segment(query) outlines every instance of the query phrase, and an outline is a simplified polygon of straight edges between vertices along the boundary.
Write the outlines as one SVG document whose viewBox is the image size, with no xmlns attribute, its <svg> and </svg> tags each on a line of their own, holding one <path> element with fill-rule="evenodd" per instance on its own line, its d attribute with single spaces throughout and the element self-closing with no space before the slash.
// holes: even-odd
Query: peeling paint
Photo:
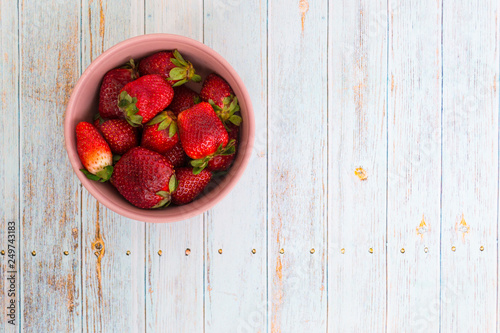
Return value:
<svg viewBox="0 0 500 333">
<path fill-rule="evenodd" d="M 366 171 L 361 167 L 357 167 L 354 172 L 357 177 L 362 181 L 366 180 L 368 177 Z"/>
<path fill-rule="evenodd" d="M 301 22 L 302 32 L 304 32 L 305 16 L 309 9 L 309 4 L 307 0 L 300 0 L 299 5 L 299 9 L 301 13 Z"/>
</svg>

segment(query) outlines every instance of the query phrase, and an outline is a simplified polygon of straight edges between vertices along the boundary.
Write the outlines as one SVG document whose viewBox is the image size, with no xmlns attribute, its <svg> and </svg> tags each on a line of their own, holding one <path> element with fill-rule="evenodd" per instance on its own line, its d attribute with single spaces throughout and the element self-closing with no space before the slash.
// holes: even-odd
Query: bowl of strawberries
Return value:
<svg viewBox="0 0 500 333">
<path fill-rule="evenodd" d="M 249 161 L 254 141 L 254 115 L 249 95 L 241 79 L 228 62 L 206 45 L 182 36 L 167 34 L 150 34 L 129 39 L 110 48 L 93 61 L 81 76 L 73 90 L 65 113 L 64 130 L 66 148 L 71 165 L 85 188 L 102 204 L 119 214 L 135 220 L 158 223 L 180 221 L 202 213 L 211 208 L 231 191 L 242 175 Z"/>
</svg>

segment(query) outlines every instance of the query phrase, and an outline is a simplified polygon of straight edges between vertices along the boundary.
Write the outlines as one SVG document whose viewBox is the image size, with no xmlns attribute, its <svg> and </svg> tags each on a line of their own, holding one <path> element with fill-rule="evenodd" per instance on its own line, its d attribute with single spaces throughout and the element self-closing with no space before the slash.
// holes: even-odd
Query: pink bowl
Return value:
<svg viewBox="0 0 500 333">
<path fill-rule="evenodd" d="M 254 141 L 254 115 L 249 95 L 241 79 L 229 63 L 213 50 L 200 42 L 181 36 L 169 34 L 149 34 L 128 39 L 110 48 L 94 60 L 79 79 L 71 95 L 66 111 L 64 125 L 65 144 L 68 156 L 75 173 L 88 191 L 101 203 L 115 212 L 129 218 L 141 221 L 159 223 L 180 221 L 205 212 L 216 204 L 231 191 L 242 175 L 249 161 Z M 201 196 L 191 203 L 183 206 L 170 207 L 162 210 L 146 210 L 137 208 L 124 199 L 110 183 L 100 183 L 87 179 L 80 170 L 83 167 L 77 154 L 75 129 L 77 124 L 82 121 L 91 121 L 93 116 L 98 111 L 98 93 L 101 81 L 106 72 L 127 62 L 130 58 L 138 59 L 161 50 L 176 49 L 187 59 L 191 61 L 202 78 L 211 72 L 215 72 L 222 76 L 232 87 L 239 101 L 243 120 L 240 130 L 240 141 L 237 156 L 233 165 L 226 176 L 210 184 Z M 200 91 L 201 84 L 188 83 L 191 88 Z"/>
</svg>

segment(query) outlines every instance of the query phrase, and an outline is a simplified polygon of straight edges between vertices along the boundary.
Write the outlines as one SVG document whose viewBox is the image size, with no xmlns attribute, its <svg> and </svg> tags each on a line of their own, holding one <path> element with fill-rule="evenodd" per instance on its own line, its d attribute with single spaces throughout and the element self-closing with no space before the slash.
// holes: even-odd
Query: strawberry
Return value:
<svg viewBox="0 0 500 333">
<path fill-rule="evenodd" d="M 205 170 L 202 171 L 198 174 L 194 174 L 193 169 L 189 167 L 181 168 L 176 170 L 176 175 L 178 182 L 178 186 L 176 191 L 172 193 L 172 202 L 177 205 L 181 205 L 186 204 L 194 200 L 204 189 L 211 180 L 212 175 L 209 171 Z"/>
<path fill-rule="evenodd" d="M 177 87 L 174 87 L 174 97 L 171 103 L 168 108 L 177 116 L 181 112 L 192 107 L 193 106 L 201 102 L 201 100 L 199 96 L 196 92 L 185 86 L 181 86 Z"/>
<path fill-rule="evenodd" d="M 139 66 L 139 71 L 141 75 L 159 74 L 163 76 L 174 86 L 179 86 L 190 80 L 197 82 L 201 82 L 201 77 L 195 73 L 195 70 L 191 62 L 185 60 L 177 50 L 165 51 L 158 52 L 141 60 Z"/>
<path fill-rule="evenodd" d="M 203 101 L 208 102 L 212 105 L 216 113 L 226 127 L 230 122 L 239 127 L 242 120 L 240 116 L 234 114 L 240 110 L 237 98 L 228 83 L 221 77 L 215 73 L 211 73 L 206 78 L 201 89 L 200 96 Z"/>
<path fill-rule="evenodd" d="M 171 199 L 171 195 L 177 187 L 177 181 L 172 167 L 166 158 L 160 154 L 141 147 L 135 147 L 121 157 L 115 166 L 111 182 L 126 199 L 135 206 L 141 208 L 148 209 L 164 207 L 170 204 Z"/>
<path fill-rule="evenodd" d="M 136 79 L 138 75 L 132 58 L 129 63 L 122 68 L 113 69 L 107 72 L 104 77 L 101 84 L 99 96 L 99 113 L 102 118 L 107 118 L 111 119 L 116 118 L 123 118 L 123 112 L 118 108 L 117 101 L 121 89 L 128 83 Z"/>
<path fill-rule="evenodd" d="M 163 111 L 150 121 L 144 128 L 142 136 L 141 145 L 143 147 L 157 152 L 161 154 L 165 154 L 175 146 L 179 140 L 177 130 L 176 118 L 172 112 Z"/>
<path fill-rule="evenodd" d="M 124 119 L 116 119 L 104 120 L 99 117 L 94 122 L 94 126 L 100 131 L 114 154 L 122 155 L 134 147 L 138 146 L 138 128 L 132 126 Z"/>
<path fill-rule="evenodd" d="M 174 168 L 181 167 L 185 166 L 188 158 L 183 149 L 180 141 L 178 141 L 174 147 L 169 151 L 165 154 L 165 156 L 169 161 Z"/>
<path fill-rule="evenodd" d="M 138 126 L 148 122 L 171 103 L 174 94 L 172 86 L 167 83 L 161 75 L 145 75 L 125 85 L 120 93 L 118 106 L 122 109 L 126 119 L 132 126 Z"/>
<path fill-rule="evenodd" d="M 87 122 L 79 122 L 76 128 L 77 151 L 81 161 L 85 169 L 80 169 L 89 179 L 104 182 L 108 180 L 113 172 L 111 149 L 104 139 L 93 125 Z"/>
<path fill-rule="evenodd" d="M 228 134 L 219 118 L 218 118 L 210 104 L 203 102 L 185 111 L 181 112 L 178 117 L 178 128 L 182 146 L 187 155 L 192 158 L 191 164 L 194 168 L 193 171 L 196 175 L 207 166 L 210 159 L 218 155 L 229 155 L 235 153 L 234 140 L 228 143 Z"/>
<path fill-rule="evenodd" d="M 235 141 L 234 148 L 235 146 L 235 153 L 229 155 L 215 156 L 208 162 L 207 169 L 211 171 L 224 171 L 228 169 L 233 162 L 236 156 L 236 151 L 238 146 L 238 141 L 239 127 L 231 123 L 228 126 L 228 136 L 230 141 L 233 140 Z"/>
</svg>

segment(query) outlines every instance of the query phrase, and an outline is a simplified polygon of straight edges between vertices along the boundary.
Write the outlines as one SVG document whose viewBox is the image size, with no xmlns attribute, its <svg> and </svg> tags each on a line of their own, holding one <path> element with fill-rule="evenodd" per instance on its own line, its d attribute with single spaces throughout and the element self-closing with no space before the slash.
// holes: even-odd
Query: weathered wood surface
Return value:
<svg viewBox="0 0 500 333">
<path fill-rule="evenodd" d="M 257 141 L 247 171 L 232 193 L 206 215 L 205 298 L 205 332 L 265 332 L 267 323 L 267 272 L 266 267 L 267 251 L 267 197 L 266 193 L 267 147 L 267 30 L 267 1 L 230 1 L 225 4 L 218 0 L 205 0 L 204 43 L 220 53 L 235 69 L 244 80 L 250 94 L 255 112 Z M 245 17 L 245 25 L 240 24 L 241 17 Z"/>
<path fill-rule="evenodd" d="M 327 184 L 327 34 L 327 1 L 301 1 L 291 5 L 289 1 L 269 1 L 268 12 L 268 103 L 270 109 L 268 120 L 268 210 L 269 232 L 268 241 L 268 319 L 270 332 L 321 332 L 327 329 L 327 273 L 326 269 L 327 247 L 327 204 L 326 200 Z M 314 247 L 314 253 L 309 253 Z"/>
<path fill-rule="evenodd" d="M 20 174 L 21 248 L 21 324 L 24 332 L 73 332 L 82 330 L 82 311 L 81 212 L 81 186 L 70 166 L 64 146 L 63 125 L 65 108 L 72 88 L 80 76 L 80 2 L 58 0 L 49 2 L 27 1 L 18 4 L 20 12 L 19 32 L 20 72 Z M 68 256 L 63 255 L 63 251 L 68 251 Z M 4 109 L 6 115 L 11 113 Z"/>
<path fill-rule="evenodd" d="M 0 332 L 14 332 L 18 330 L 20 307 L 19 280 L 20 256 L 19 240 L 20 232 L 19 205 L 19 128 L 18 124 L 19 116 L 18 90 L 19 76 L 19 60 L 18 47 L 19 43 L 18 26 L 18 11 L 17 4 L 9 0 L 0 0 L 0 44 L 1 54 L 0 71 L 1 75 L 0 90 L 0 110 L 11 110 L 3 117 L 2 124 L 3 128 L 0 133 L 0 252 L 0 304 L 2 311 L 0 315 Z M 8 307 L 12 307 L 11 300 L 15 302 L 15 308 L 12 312 Z M 14 230 L 14 234 L 9 233 L 9 227 Z M 7 222 L 14 222 L 14 228 Z M 18 273 L 8 273 L 16 270 Z M 10 280 L 13 274 L 15 279 Z M 13 283 L 15 288 L 10 287 Z M 12 324 L 8 322 L 12 320 Z"/>
<path fill-rule="evenodd" d="M 499 328 L 498 222 L 499 54 L 499 2 L 494 0 L 470 1 L 295 0 L 291 1 L 196 0 L 182 1 L 152 0 L 0 1 L 1 107 L 3 128 L 0 132 L 0 250 L 6 251 L 0 258 L 0 330 L 10 332 L 111 332 L 115 331 L 182 332 L 402 332 L 492 332 Z M 106 209 L 83 189 L 71 170 L 65 153 L 62 125 L 69 94 L 84 69 L 101 53 L 124 38 L 152 32 L 177 33 L 202 41 L 224 56 L 242 77 L 251 96 L 256 117 L 256 140 L 251 162 L 243 178 L 228 197 L 205 215 L 166 226 L 128 220 Z M 7 221 L 16 221 L 18 268 L 17 326 L 7 324 Z"/>
<path fill-rule="evenodd" d="M 83 187 L 82 194 L 82 236 L 83 298 L 83 331 L 106 332 L 144 331 L 145 289 L 145 224 L 122 217 L 108 209 L 98 202 Z M 109 1 L 83 0 L 82 5 L 82 72 L 99 55 L 113 45 L 128 38 L 144 33 L 144 5 L 135 1 Z"/>
<path fill-rule="evenodd" d="M 203 306 L 204 294 L 203 274 L 204 264 L 204 224 L 203 215 L 184 221 L 164 225 L 152 224 L 146 224 L 146 328 L 148 332 L 199 332 L 204 330 L 204 310 Z M 180 34 L 203 42 L 203 0 L 176 1 L 154 0 L 146 0 L 145 21 L 145 33 L 155 33 L 159 32 Z M 188 248 L 190 255 L 185 255 Z M 162 251 L 160 257 L 157 251 Z"/>
<path fill-rule="evenodd" d="M 441 161 L 441 64 L 441 3 L 433 0 L 421 1 L 390 1 L 389 14 L 388 129 L 387 258 L 387 330 L 396 333 L 402 326 L 413 332 L 438 332 L 439 328 L 440 264 L 440 201 Z"/>
<path fill-rule="evenodd" d="M 492 332 L 496 330 L 497 321 L 498 260 L 498 130 L 499 94 L 498 90 L 499 70 L 499 2 L 494 0 L 484 1 L 459 0 L 443 4 L 443 100 L 442 123 L 442 206 L 441 249 L 441 331 Z"/>
<path fill-rule="evenodd" d="M 386 232 L 386 218 L 387 98 L 386 84 L 387 74 L 387 2 L 370 0 L 353 2 L 348 0 L 334 2 L 330 7 L 329 48 L 329 160 L 327 168 L 329 172 L 328 279 L 329 300 L 328 311 L 328 332 L 342 332 L 383 331 L 386 324 L 386 254 L 385 250 Z"/>
</svg>

